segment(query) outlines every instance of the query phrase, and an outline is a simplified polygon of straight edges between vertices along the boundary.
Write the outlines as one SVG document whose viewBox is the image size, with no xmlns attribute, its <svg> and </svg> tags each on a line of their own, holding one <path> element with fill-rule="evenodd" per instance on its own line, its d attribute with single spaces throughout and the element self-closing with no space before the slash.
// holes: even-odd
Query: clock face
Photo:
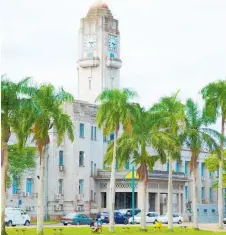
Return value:
<svg viewBox="0 0 226 235">
<path fill-rule="evenodd" d="M 84 38 L 84 49 L 88 51 L 92 51 L 96 49 L 96 35 L 94 34 L 92 35 L 85 35 Z"/>
<path fill-rule="evenodd" d="M 110 35 L 109 33 L 109 50 L 112 51 L 116 51 L 117 49 L 117 36 L 113 35 Z"/>
</svg>

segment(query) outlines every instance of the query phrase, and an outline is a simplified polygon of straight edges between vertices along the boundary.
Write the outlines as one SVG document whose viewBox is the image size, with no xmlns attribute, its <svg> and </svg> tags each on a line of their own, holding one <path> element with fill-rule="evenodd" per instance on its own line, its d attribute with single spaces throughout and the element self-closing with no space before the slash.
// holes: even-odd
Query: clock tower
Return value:
<svg viewBox="0 0 226 235">
<path fill-rule="evenodd" d="M 92 103 L 95 103 L 95 100 L 100 93 L 106 88 L 110 89 L 119 88 L 120 80 L 120 70 L 122 63 L 120 56 L 120 35 L 118 27 L 118 21 L 113 16 L 107 5 L 103 3 L 92 5 L 86 17 L 81 20 L 79 33 L 78 58 L 78 99 Z"/>
</svg>

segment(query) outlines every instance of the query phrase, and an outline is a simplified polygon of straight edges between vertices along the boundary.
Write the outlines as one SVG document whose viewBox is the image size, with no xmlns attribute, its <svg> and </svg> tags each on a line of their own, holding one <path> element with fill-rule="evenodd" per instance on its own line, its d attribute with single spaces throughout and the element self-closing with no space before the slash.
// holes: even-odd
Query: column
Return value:
<svg viewBox="0 0 226 235">
<path fill-rule="evenodd" d="M 155 194 L 155 212 L 159 213 L 160 215 L 160 193 L 159 192 Z"/>
<path fill-rule="evenodd" d="M 185 206 L 184 205 L 184 194 L 182 192 L 181 197 L 181 212 L 183 215 L 185 211 L 184 210 Z"/>
<path fill-rule="evenodd" d="M 124 207 L 122 208 L 127 208 L 126 205 L 126 191 L 124 194 Z"/>
<path fill-rule="evenodd" d="M 181 213 L 182 212 L 181 207 L 181 194 L 180 193 L 176 194 L 178 195 L 178 213 Z"/>
<path fill-rule="evenodd" d="M 150 211 L 149 210 L 149 192 L 147 192 L 146 195 L 146 212 Z"/>
</svg>

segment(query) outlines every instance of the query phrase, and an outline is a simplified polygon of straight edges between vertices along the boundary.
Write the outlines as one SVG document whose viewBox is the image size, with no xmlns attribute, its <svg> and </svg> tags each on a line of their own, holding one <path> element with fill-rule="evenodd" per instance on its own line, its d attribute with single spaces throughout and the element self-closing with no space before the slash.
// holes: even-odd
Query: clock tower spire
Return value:
<svg viewBox="0 0 226 235">
<path fill-rule="evenodd" d="M 120 70 L 122 63 L 120 56 L 120 35 L 118 27 L 118 20 L 115 20 L 107 4 L 103 3 L 97 3 L 91 6 L 86 17 L 81 20 L 79 32 L 79 37 L 78 66 L 78 99 L 92 103 L 94 103 L 97 96 L 106 88 L 110 89 L 119 88 L 120 80 Z"/>
</svg>

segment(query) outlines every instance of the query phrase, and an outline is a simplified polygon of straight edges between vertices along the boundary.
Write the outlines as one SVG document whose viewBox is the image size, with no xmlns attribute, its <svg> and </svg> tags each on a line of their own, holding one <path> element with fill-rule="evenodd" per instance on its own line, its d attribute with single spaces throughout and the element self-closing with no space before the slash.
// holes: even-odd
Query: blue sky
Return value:
<svg viewBox="0 0 226 235">
<path fill-rule="evenodd" d="M 116 0 L 108 0 L 107 2 L 115 18 L 119 19 L 119 26 L 121 34 L 121 56 L 123 63 L 121 70 L 121 87 L 129 87 L 136 90 L 139 94 L 139 101 L 147 107 L 164 95 L 168 95 L 180 89 L 180 96 L 183 101 L 190 97 L 201 103 L 201 97 L 197 94 L 203 86 L 209 82 L 219 79 L 226 79 L 226 0 Z M 90 0 L 69 0 L 65 1 L 55 0 L 41 0 L 37 1 L 31 0 L 7 0 L 2 3 L 1 10 L 1 73 L 7 73 L 11 79 L 18 80 L 26 76 L 32 76 L 36 82 L 50 82 L 63 87 L 75 95 L 77 88 L 77 74 L 76 70 L 77 52 L 77 35 L 81 18 L 85 16 L 90 6 L 94 1 Z"/>
</svg>

